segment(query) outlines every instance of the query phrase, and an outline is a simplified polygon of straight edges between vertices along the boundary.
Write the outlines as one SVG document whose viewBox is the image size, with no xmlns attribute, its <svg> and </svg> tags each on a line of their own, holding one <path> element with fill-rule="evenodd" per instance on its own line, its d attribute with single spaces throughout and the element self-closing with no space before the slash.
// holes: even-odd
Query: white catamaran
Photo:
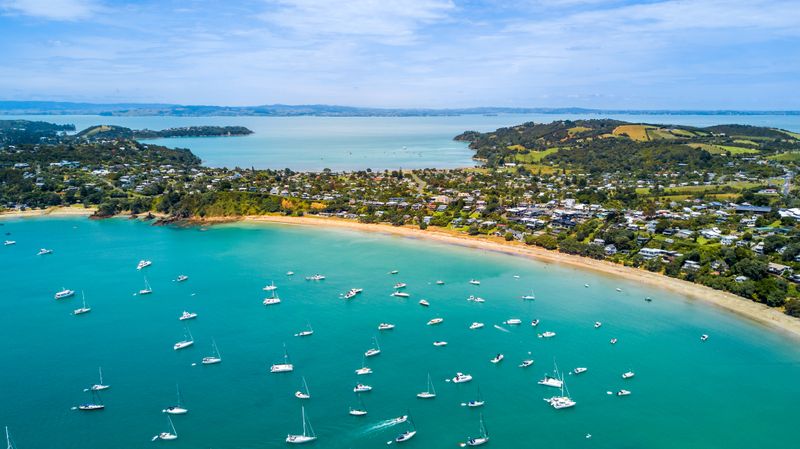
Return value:
<svg viewBox="0 0 800 449">
<path fill-rule="evenodd" d="M 271 365 L 270 370 L 271 373 L 276 373 L 289 372 L 293 371 L 293 364 L 290 363 L 289 358 L 288 352 L 284 344 L 284 358 L 283 363 L 280 363 Z"/>
<path fill-rule="evenodd" d="M 427 390 L 419 393 L 415 396 L 422 399 L 432 399 L 436 397 L 435 387 L 434 386 L 430 375 L 428 372 L 427 381 Z"/>
</svg>

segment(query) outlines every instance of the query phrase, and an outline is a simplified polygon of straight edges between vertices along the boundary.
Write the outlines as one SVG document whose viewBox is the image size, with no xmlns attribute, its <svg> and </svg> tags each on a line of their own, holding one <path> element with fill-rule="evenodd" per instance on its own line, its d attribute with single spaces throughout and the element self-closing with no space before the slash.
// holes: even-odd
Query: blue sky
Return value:
<svg viewBox="0 0 800 449">
<path fill-rule="evenodd" d="M 797 0 L 524 0 L 518 1 L 486 0 L 230 0 L 224 1 L 0 0 L 0 99 L 246 105 L 277 103 L 299 104 L 318 103 L 384 107 L 456 107 L 479 106 L 710 109 L 800 109 L 800 6 Z"/>
</svg>

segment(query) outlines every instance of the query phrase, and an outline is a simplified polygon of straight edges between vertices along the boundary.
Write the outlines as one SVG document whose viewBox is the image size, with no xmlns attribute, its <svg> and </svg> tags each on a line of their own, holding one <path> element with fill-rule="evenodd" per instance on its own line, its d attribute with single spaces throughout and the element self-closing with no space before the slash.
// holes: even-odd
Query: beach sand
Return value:
<svg viewBox="0 0 800 449">
<path fill-rule="evenodd" d="M 85 208 L 81 206 L 69 207 L 60 206 L 44 209 L 29 209 L 24 211 L 16 210 L 12 210 L 0 211 L 0 218 L 21 218 L 30 217 L 53 216 L 91 216 L 96 210 L 96 208 Z"/>
</svg>

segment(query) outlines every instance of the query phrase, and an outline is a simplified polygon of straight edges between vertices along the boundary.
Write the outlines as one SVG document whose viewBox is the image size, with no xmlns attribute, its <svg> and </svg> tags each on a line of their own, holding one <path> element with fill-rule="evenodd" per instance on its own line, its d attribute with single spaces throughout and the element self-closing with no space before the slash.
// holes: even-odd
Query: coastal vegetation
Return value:
<svg viewBox="0 0 800 449">
<path fill-rule="evenodd" d="M 43 208 L 60 205 L 82 205 L 96 208 L 98 218 L 120 214 L 157 214 L 166 221 L 214 219 L 268 214 L 334 216 L 366 223 L 383 223 L 427 229 L 442 229 L 627 265 L 723 290 L 774 307 L 783 307 L 787 314 L 800 316 L 800 225 L 800 200 L 796 193 L 798 159 L 785 156 L 800 154 L 800 140 L 795 133 L 770 128 L 730 125 L 701 128 L 627 123 L 614 120 L 580 120 L 525 124 L 488 133 L 466 132 L 455 138 L 469 142 L 484 167 L 447 170 L 303 172 L 205 167 L 191 151 L 143 143 L 136 139 L 181 135 L 214 136 L 245 134 L 250 131 L 239 127 L 199 127 L 154 131 L 136 131 L 120 127 L 98 126 L 73 134 L 71 127 L 38 122 L 0 121 L 0 204 L 7 209 Z"/>
</svg>

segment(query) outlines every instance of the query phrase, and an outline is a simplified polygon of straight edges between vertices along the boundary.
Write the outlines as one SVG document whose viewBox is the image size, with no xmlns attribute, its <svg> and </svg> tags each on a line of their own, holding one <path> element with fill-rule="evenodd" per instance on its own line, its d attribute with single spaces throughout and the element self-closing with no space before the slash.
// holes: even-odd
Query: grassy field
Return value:
<svg viewBox="0 0 800 449">
<path fill-rule="evenodd" d="M 733 155 L 742 154 L 756 154 L 760 151 L 756 149 L 735 146 L 717 145 L 702 143 L 689 143 L 688 145 L 693 148 L 702 149 L 710 153 L 715 154 L 724 154 L 729 152 Z"/>
<path fill-rule="evenodd" d="M 515 157 L 516 161 L 522 163 L 539 163 L 545 157 L 551 154 L 553 154 L 559 151 L 559 148 L 550 148 L 543 151 L 533 151 L 526 153 L 516 154 Z"/>
<path fill-rule="evenodd" d="M 579 126 L 575 126 L 577 127 L 572 127 L 567 130 L 569 137 L 572 137 L 580 133 L 591 130 L 591 128 Z"/>
<path fill-rule="evenodd" d="M 655 128 L 650 129 L 646 129 L 646 132 L 650 140 L 665 139 L 669 140 L 673 140 L 679 138 L 679 136 L 665 129 Z"/>
<path fill-rule="evenodd" d="M 797 133 L 789 131 L 778 129 L 774 129 L 777 131 L 781 132 L 790 136 L 796 139 L 800 139 L 800 133 Z"/>
<path fill-rule="evenodd" d="M 800 162 L 800 152 L 785 152 L 787 153 L 782 153 L 775 155 L 767 157 L 767 159 L 786 162 Z"/>
<path fill-rule="evenodd" d="M 648 129 L 655 129 L 655 127 L 646 125 L 622 125 L 615 128 L 611 133 L 618 136 L 626 135 L 633 140 L 640 141 L 649 141 L 650 139 L 647 132 Z"/>
</svg>

